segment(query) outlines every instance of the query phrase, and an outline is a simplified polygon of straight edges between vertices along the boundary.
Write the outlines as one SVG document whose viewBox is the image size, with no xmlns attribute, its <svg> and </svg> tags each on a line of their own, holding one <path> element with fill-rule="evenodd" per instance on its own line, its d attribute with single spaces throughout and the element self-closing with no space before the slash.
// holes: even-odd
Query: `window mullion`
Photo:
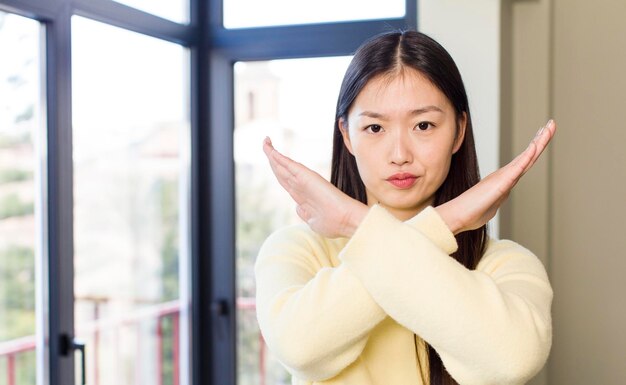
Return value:
<svg viewBox="0 0 626 385">
<path fill-rule="evenodd" d="M 49 353 L 50 385 L 74 384 L 74 361 L 73 354 L 62 354 L 62 336 L 73 336 L 73 194 L 72 136 L 71 127 L 71 43 L 70 9 L 66 7 L 63 12 L 57 14 L 54 20 L 46 24 L 46 70 L 47 76 L 46 85 L 48 121 L 48 225 L 49 235 L 48 253 L 49 307 L 48 311 L 49 321 Z"/>
<path fill-rule="evenodd" d="M 197 32 L 193 26 L 178 23 L 165 19 L 117 2 L 111 1 L 73 0 L 72 5 L 74 14 L 89 18 L 104 23 L 172 42 L 186 46 L 191 46 L 195 43 Z"/>
<path fill-rule="evenodd" d="M 223 52 L 229 57 L 239 60 L 266 60 L 282 58 L 293 58 L 350 55 L 365 40 L 379 33 L 395 29 L 407 29 L 407 21 L 403 19 L 390 19 L 388 20 L 380 20 L 317 24 L 288 26 L 268 27 L 248 29 L 232 29 L 216 28 L 211 31 L 211 49 Z"/>
</svg>

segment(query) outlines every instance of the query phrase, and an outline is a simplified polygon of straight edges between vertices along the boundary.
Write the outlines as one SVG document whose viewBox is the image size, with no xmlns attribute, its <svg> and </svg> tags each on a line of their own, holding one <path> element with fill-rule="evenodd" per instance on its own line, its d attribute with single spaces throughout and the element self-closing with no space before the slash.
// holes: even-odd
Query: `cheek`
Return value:
<svg viewBox="0 0 626 385">
<path fill-rule="evenodd" d="M 385 164 L 384 160 L 380 158 L 381 151 L 378 151 L 367 146 L 358 146 L 353 141 L 353 149 L 358 171 L 361 179 L 368 189 L 373 188 L 377 180 L 380 179 L 380 175 L 384 173 L 383 166 Z"/>
<path fill-rule="evenodd" d="M 452 148 L 447 143 L 437 146 L 430 146 L 422 152 L 422 159 L 424 163 L 430 170 L 433 175 L 441 175 L 438 179 L 445 178 L 447 175 L 451 161 L 452 153 Z"/>
<path fill-rule="evenodd" d="M 376 163 L 375 159 L 373 159 L 376 151 L 371 148 L 371 146 L 364 142 L 358 137 L 351 139 L 352 148 L 355 159 L 360 173 L 366 172 L 370 169 L 372 165 Z"/>
<path fill-rule="evenodd" d="M 375 172 L 374 168 L 378 162 L 373 159 L 371 151 L 367 151 L 362 153 L 356 151 L 354 153 L 358 170 L 362 180 L 365 182 L 369 179 L 370 175 Z"/>
</svg>

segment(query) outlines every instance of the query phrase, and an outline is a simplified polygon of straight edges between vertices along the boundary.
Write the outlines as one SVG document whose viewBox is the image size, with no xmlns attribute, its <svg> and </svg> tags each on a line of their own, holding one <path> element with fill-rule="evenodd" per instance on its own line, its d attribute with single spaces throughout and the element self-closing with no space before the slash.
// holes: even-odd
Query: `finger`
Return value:
<svg viewBox="0 0 626 385">
<path fill-rule="evenodd" d="M 271 153 L 271 157 L 280 165 L 285 168 L 288 172 L 297 177 L 299 175 L 303 172 L 310 170 L 302 164 L 295 161 L 276 150 Z"/>
<path fill-rule="evenodd" d="M 545 148 L 546 148 L 554 133 L 555 126 L 553 120 L 550 120 L 538 133 L 533 140 L 539 149 L 535 155 L 535 159 L 539 157 Z"/>
<path fill-rule="evenodd" d="M 556 130 L 556 123 L 551 119 L 540 129 L 535 136 L 524 153 L 526 153 L 530 148 L 534 147 L 531 158 L 528 162 L 526 158 L 521 160 L 517 165 L 518 167 L 523 166 L 522 172 L 518 174 L 512 184 L 511 188 L 516 184 L 523 175 L 530 170 L 546 148 L 549 143 L 552 139 Z"/>
<path fill-rule="evenodd" d="M 496 191 L 498 191 L 498 195 L 507 194 L 517 183 L 523 174 L 528 164 L 531 162 L 536 150 L 534 143 L 531 143 L 527 148 L 508 164 L 492 174 L 496 182 Z"/>
<path fill-rule="evenodd" d="M 286 169 L 276 162 L 275 162 L 272 157 L 268 158 L 270 166 L 277 180 L 283 188 L 288 189 L 290 185 L 288 181 L 291 175 Z"/>
<path fill-rule="evenodd" d="M 525 167 L 524 174 L 532 167 L 539 157 L 543 152 L 553 137 L 556 130 L 556 126 L 555 122 L 551 119 L 537 134 L 533 140 L 537 147 L 537 149 L 531 162 Z"/>
<path fill-rule="evenodd" d="M 303 170 L 307 168 L 298 163 L 293 161 L 279 153 L 276 149 L 274 149 L 270 139 L 266 138 L 264 142 L 264 151 L 268 157 L 271 168 L 278 182 L 288 193 L 295 202 L 300 205 L 307 200 L 307 198 L 304 190 L 305 188 L 299 180 L 297 175 L 296 175 L 285 166 L 284 163 L 279 162 L 276 156 L 277 154 L 293 163 L 300 165 Z"/>
<path fill-rule="evenodd" d="M 300 204 L 296 206 L 296 212 L 297 214 L 303 221 L 308 222 L 310 218 L 310 215 L 307 209 L 304 205 Z"/>
<path fill-rule="evenodd" d="M 269 157 L 269 154 L 274 148 L 270 138 L 266 136 L 263 142 L 263 149 L 265 154 Z"/>
<path fill-rule="evenodd" d="M 293 181 L 293 177 L 290 172 L 285 169 L 281 166 L 277 164 L 270 162 L 271 167 L 276 179 L 284 190 L 288 193 L 295 202 L 299 204 L 303 202 L 305 198 L 301 193 L 301 189 L 299 185 Z"/>
<path fill-rule="evenodd" d="M 293 161 L 279 152 L 279 151 L 274 148 L 270 138 L 266 137 L 263 143 L 263 149 L 269 161 L 275 165 L 278 165 L 282 167 L 286 170 L 289 171 L 287 167 L 288 163 Z"/>
<path fill-rule="evenodd" d="M 543 151 L 554 133 L 554 127 L 553 122 L 551 119 L 546 125 L 539 130 L 527 148 L 512 161 L 507 166 L 514 169 L 520 175 L 516 175 L 516 179 L 520 177 L 531 168 L 534 163 Z"/>
<path fill-rule="evenodd" d="M 286 160 L 293 162 L 288 158 L 283 155 L 277 150 L 273 146 L 271 141 L 269 137 L 266 137 L 263 144 L 263 149 L 267 157 L 271 167 L 280 184 L 286 189 L 291 185 L 293 185 L 293 179 L 296 175 L 290 170 L 286 166 L 287 162 Z"/>
<path fill-rule="evenodd" d="M 295 175 L 298 175 L 301 171 L 307 167 L 295 161 L 284 155 L 274 148 L 268 136 L 264 141 L 264 150 L 268 158 L 272 159 L 279 164 Z"/>
<path fill-rule="evenodd" d="M 507 173 L 514 179 L 516 178 L 526 170 L 527 166 L 531 163 L 537 151 L 537 147 L 535 143 L 531 142 L 526 149 L 522 152 L 515 158 L 504 168 Z"/>
<path fill-rule="evenodd" d="M 296 181 L 291 173 L 283 167 L 279 165 L 275 165 L 272 169 L 276 178 L 279 183 L 292 198 L 296 203 L 300 204 L 306 201 L 306 197 L 303 193 L 303 189 L 301 185 Z"/>
</svg>

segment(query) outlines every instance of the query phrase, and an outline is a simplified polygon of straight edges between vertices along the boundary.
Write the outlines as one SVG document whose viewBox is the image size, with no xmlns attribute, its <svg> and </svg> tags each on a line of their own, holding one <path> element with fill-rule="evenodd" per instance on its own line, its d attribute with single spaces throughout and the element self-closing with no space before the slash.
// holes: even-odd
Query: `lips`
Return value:
<svg viewBox="0 0 626 385">
<path fill-rule="evenodd" d="M 417 176 L 409 173 L 397 173 L 386 179 L 390 183 L 397 188 L 402 189 L 407 189 L 413 186 L 417 180 Z"/>
</svg>

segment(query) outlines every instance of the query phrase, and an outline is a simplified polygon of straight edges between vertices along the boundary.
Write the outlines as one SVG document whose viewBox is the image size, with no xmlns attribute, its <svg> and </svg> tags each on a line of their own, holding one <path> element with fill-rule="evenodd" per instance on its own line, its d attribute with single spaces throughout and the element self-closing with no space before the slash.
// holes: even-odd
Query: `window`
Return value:
<svg viewBox="0 0 626 385">
<path fill-rule="evenodd" d="M 187 257 L 183 243 L 188 242 L 183 232 L 189 219 L 187 211 L 179 208 L 188 206 L 189 194 L 187 190 L 189 127 L 186 99 L 188 52 L 181 46 L 75 16 L 72 21 L 73 136 L 74 204 L 74 313 L 76 336 L 90 347 L 86 376 L 89 383 L 124 385 L 151 383 L 178 383 L 181 365 L 180 348 L 181 326 L 188 322 L 180 304 L 187 303 L 180 288 L 188 282 L 188 272 L 180 269 Z"/>
<path fill-rule="evenodd" d="M 260 241 L 275 227 L 294 218 L 288 203 L 280 208 L 256 205 L 275 184 L 267 170 L 257 173 L 263 128 L 276 123 L 277 131 L 269 131 L 276 143 L 328 177 L 328 156 L 299 150 L 312 141 L 330 147 L 330 129 L 339 80 L 354 49 L 367 38 L 385 30 L 416 26 L 416 1 L 392 2 L 387 10 L 361 5 L 359 9 L 334 13 L 329 17 L 303 18 L 294 13 L 274 20 L 254 12 L 256 24 L 243 12 L 253 6 L 219 0 L 140 1 L 46 0 L 0 0 L 0 184 L 0 293 L 0 317 L 0 383 L 31 383 L 34 375 L 39 385 L 92 383 L 109 384 L 281 384 L 289 379 L 264 349 L 256 327 L 252 265 Z M 318 121 L 295 123 L 301 114 L 296 107 L 315 105 Z M 327 95 L 306 102 L 298 87 L 323 88 Z M 298 74 L 322 67 L 329 70 L 322 80 Z M 28 338 L 28 351 L 18 358 L 13 341 Z M 255 222 L 262 210 L 273 212 L 264 225 Z M 266 3 L 264 9 L 290 4 Z M 301 105 L 288 105 L 297 96 Z"/>
<path fill-rule="evenodd" d="M 243 28 L 317 23 L 328 22 L 364 20 L 378 19 L 401 18 L 405 16 L 405 2 L 401 0 L 390 0 L 383 2 L 375 0 L 356 0 L 345 1 L 320 0 L 313 2 L 300 2 L 288 0 L 224 0 L 224 27 L 229 28 Z"/>
<path fill-rule="evenodd" d="M 42 128 L 41 81 L 39 22 L 0 11 L 0 48 L 3 58 L 0 62 L 0 384 L 34 384 L 37 378 L 38 370 L 36 362 L 37 350 L 41 350 L 36 339 L 37 313 L 42 310 L 36 305 L 36 276 L 41 273 L 36 270 L 37 263 L 42 257 L 39 222 L 42 207 L 41 172 L 38 161 L 42 153 Z"/>
<path fill-rule="evenodd" d="M 238 383 L 244 385 L 290 383 L 290 377 L 266 349 L 257 325 L 255 307 L 254 264 L 260 245 L 271 232 L 287 224 L 300 222 L 289 195 L 278 185 L 261 148 L 262 139 L 269 135 L 277 147 L 306 164 L 329 180 L 335 102 L 343 75 L 351 57 L 333 57 L 328 58 L 297 59 L 235 63 L 234 67 L 235 85 L 235 120 L 234 143 L 236 205 L 237 321 L 237 344 Z M 304 75 L 314 73 L 315 77 Z"/>
</svg>

